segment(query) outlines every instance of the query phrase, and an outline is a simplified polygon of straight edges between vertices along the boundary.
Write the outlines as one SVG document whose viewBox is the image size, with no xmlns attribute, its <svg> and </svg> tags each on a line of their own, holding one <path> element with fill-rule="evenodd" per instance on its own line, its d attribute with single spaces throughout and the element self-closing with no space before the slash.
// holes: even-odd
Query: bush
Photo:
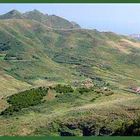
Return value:
<svg viewBox="0 0 140 140">
<path fill-rule="evenodd" d="M 43 96 L 45 96 L 47 94 L 48 90 L 48 88 L 46 88 L 40 87 L 40 88 L 28 90 L 17 94 L 15 94 L 9 97 L 7 101 L 11 106 L 10 106 L 3 111 L 2 110 L 1 115 L 11 115 L 15 112 L 19 112 L 21 109 L 31 107 L 29 106 L 33 106 L 41 103 L 43 98 Z"/>
<path fill-rule="evenodd" d="M 82 94 L 86 92 L 90 92 L 92 89 L 87 88 L 83 87 L 81 88 L 79 88 L 77 89 L 80 94 Z"/>
<path fill-rule="evenodd" d="M 140 136 L 140 118 L 138 118 L 138 119 L 131 122 L 127 122 L 122 124 L 122 126 L 118 129 L 116 131 L 113 135 L 116 136 L 118 135 L 123 136 Z"/>
<path fill-rule="evenodd" d="M 57 91 L 55 92 L 61 93 L 65 93 L 74 92 L 73 88 L 69 85 L 62 85 L 58 84 L 54 89 Z"/>
<path fill-rule="evenodd" d="M 57 100 L 57 102 L 62 103 L 66 103 L 70 102 L 71 104 L 72 100 L 74 102 L 76 98 L 77 100 L 78 96 L 79 95 L 68 93 L 64 94 L 60 94 L 56 96 Z"/>
</svg>

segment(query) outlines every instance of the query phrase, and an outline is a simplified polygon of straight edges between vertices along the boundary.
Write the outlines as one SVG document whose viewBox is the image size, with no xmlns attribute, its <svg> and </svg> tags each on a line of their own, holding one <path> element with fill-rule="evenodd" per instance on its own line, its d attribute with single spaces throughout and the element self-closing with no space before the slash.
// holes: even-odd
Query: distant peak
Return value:
<svg viewBox="0 0 140 140">
<path fill-rule="evenodd" d="M 19 14 L 21 13 L 17 10 L 14 9 L 9 12 L 7 13 L 12 14 Z"/>
<path fill-rule="evenodd" d="M 39 10 L 35 9 L 31 12 L 36 12 L 41 13 Z"/>
<path fill-rule="evenodd" d="M 80 25 L 73 21 L 71 21 L 71 24 L 76 28 L 81 28 Z"/>
<path fill-rule="evenodd" d="M 19 19 L 23 18 L 21 13 L 18 11 L 14 9 L 12 10 L 7 13 L 0 16 L 0 19 L 13 19 L 11 18 Z"/>
<path fill-rule="evenodd" d="M 81 28 L 78 24 L 74 22 L 70 22 L 70 21 L 64 18 L 53 14 L 54 15 L 50 15 L 43 13 L 36 9 L 31 10 L 33 11 L 28 11 L 24 13 L 20 13 L 20 12 L 14 9 L 5 14 L 1 15 L 0 14 L 0 19 L 24 19 L 33 20 L 43 23 L 45 25 L 50 26 L 56 28 L 64 28 L 68 29 L 73 28 Z"/>
<path fill-rule="evenodd" d="M 57 16 L 53 14 L 54 15 L 50 15 L 50 16 L 59 17 Z"/>
<path fill-rule="evenodd" d="M 36 9 L 33 10 L 25 13 L 29 13 L 40 14 L 45 15 L 43 13 Z"/>
</svg>

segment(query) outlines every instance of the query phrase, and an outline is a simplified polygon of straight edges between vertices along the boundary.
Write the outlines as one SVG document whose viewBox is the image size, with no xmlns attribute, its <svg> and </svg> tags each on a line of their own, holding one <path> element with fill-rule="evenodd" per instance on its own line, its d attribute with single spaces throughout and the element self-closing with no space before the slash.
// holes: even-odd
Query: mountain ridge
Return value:
<svg viewBox="0 0 140 140">
<path fill-rule="evenodd" d="M 43 14 L 43 13 L 35 9 L 33 11 L 29 11 L 24 13 L 20 13 L 20 12 L 14 9 L 9 12 L 5 14 L 1 15 L 0 14 L 0 19 L 30 19 L 38 21 L 50 27 L 57 28 L 81 28 L 80 25 L 76 24 L 78 23 L 72 22 L 71 22 L 67 20 L 64 18 L 54 15 Z"/>
</svg>

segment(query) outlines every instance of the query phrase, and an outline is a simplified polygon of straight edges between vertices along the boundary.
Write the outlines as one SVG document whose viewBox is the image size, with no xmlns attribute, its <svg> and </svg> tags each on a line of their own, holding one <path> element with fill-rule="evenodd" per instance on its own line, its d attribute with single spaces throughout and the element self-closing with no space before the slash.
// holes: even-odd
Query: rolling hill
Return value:
<svg viewBox="0 0 140 140">
<path fill-rule="evenodd" d="M 126 122 L 138 117 L 140 104 L 138 101 L 140 96 L 130 91 L 130 87 L 140 87 L 140 42 L 127 36 L 121 35 L 111 32 L 100 32 L 97 30 L 82 29 L 77 23 L 69 21 L 63 18 L 53 15 L 44 14 L 37 10 L 24 13 L 14 10 L 0 16 L 0 78 L 2 82 L 0 84 L 0 95 L 1 99 L 0 110 L 2 111 L 7 105 L 6 101 L 7 97 L 19 92 L 42 86 L 46 87 L 61 84 L 69 84 L 75 89 L 73 95 L 58 95 L 54 89 L 51 89 L 45 98 L 45 102 L 41 104 L 23 111 L 18 117 L 16 115 L 8 118 L 1 117 L 0 123 L 5 129 L 0 129 L 0 135 L 97 135 L 105 134 L 106 130 L 110 134 L 118 128 L 124 122 Z M 83 94 L 77 93 L 77 88 L 75 84 L 85 80 L 90 79 L 94 85 L 98 87 L 101 91 L 96 90 Z M 104 88 L 108 88 L 114 93 L 109 95 L 109 96 L 102 91 Z M 101 127 L 102 132 L 97 132 L 96 127 Z M 93 125 L 90 121 L 91 120 L 96 123 Z M 86 124 L 90 124 L 88 128 L 86 128 Z M 107 128 L 106 128 L 102 125 L 107 125 Z M 53 131 L 47 131 L 48 128 Z M 94 127 L 95 131 L 92 132 Z"/>
</svg>

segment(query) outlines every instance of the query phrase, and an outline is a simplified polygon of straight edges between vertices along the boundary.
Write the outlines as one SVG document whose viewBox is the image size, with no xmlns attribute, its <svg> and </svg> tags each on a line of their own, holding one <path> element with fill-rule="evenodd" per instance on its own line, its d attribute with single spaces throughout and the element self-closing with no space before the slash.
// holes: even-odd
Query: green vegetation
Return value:
<svg viewBox="0 0 140 140">
<path fill-rule="evenodd" d="M 69 85 L 62 85 L 58 84 L 59 85 L 55 86 L 54 90 L 55 88 L 56 92 L 61 93 L 69 93 L 74 92 L 73 88 Z"/>
<path fill-rule="evenodd" d="M 3 111 L 2 110 L 1 115 L 7 116 L 12 115 L 13 115 L 14 112 L 18 112 L 22 110 L 20 109 L 31 107 L 29 106 L 33 106 L 41 103 L 44 96 L 47 94 L 48 90 L 49 89 L 45 88 L 40 87 L 40 88 L 28 90 L 17 94 L 15 94 L 11 96 L 7 99 L 7 102 L 11 105 Z"/>
<path fill-rule="evenodd" d="M 132 134 L 139 135 L 139 126 L 133 122 L 130 124 L 126 124 L 126 123 L 139 116 L 140 100 L 139 94 L 126 90 L 130 87 L 140 87 L 140 54 L 140 43 L 125 36 L 118 35 L 110 32 L 100 32 L 96 30 L 92 30 L 82 29 L 76 24 L 54 15 L 46 15 L 36 10 L 22 14 L 15 10 L 0 16 L 0 102 L 0 135 L 36 135 L 79 136 L 104 135 L 127 135 L 125 131 L 131 128 L 135 128 L 129 133 Z M 34 87 L 52 87 L 50 88 L 36 88 Z"/>
<path fill-rule="evenodd" d="M 35 132 L 33 132 L 37 135 L 49 135 L 49 134 L 61 136 L 101 136 L 112 135 L 114 130 L 110 130 L 112 129 L 107 126 L 104 126 L 104 124 L 100 124 L 100 123 L 95 121 L 94 119 L 86 118 L 80 118 L 80 120 L 76 119 L 70 119 L 66 121 L 68 122 L 62 122 L 62 120 L 57 120 L 49 124 L 47 125 L 49 126 L 37 128 Z"/>
<path fill-rule="evenodd" d="M 78 88 L 77 91 L 81 94 L 92 91 L 92 88 L 88 88 L 82 87 L 83 88 Z"/>
<path fill-rule="evenodd" d="M 124 122 L 120 128 L 116 130 L 116 132 L 112 135 L 118 136 L 116 135 L 123 136 L 140 136 L 140 118 L 137 119 L 130 122 Z"/>
<path fill-rule="evenodd" d="M 3 61 L 5 57 L 5 54 L 0 54 L 0 61 Z"/>
<path fill-rule="evenodd" d="M 61 95 L 61 94 L 56 96 L 57 100 L 57 102 L 62 103 L 71 103 L 72 100 L 74 102 L 77 98 L 78 100 L 79 96 L 75 94 L 67 93 L 68 94 Z"/>
</svg>

